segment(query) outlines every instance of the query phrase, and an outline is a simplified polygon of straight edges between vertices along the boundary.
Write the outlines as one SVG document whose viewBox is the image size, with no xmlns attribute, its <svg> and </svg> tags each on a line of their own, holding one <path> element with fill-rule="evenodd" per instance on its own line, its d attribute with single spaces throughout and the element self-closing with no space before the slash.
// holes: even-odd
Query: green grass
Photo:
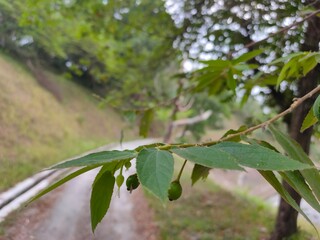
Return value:
<svg viewBox="0 0 320 240">
<path fill-rule="evenodd" d="M 43 70 L 42 74 L 50 84 L 54 85 L 61 97 L 59 100 L 49 91 L 40 85 L 27 68 L 9 57 L 0 54 L 0 167 L 0 191 L 10 187 L 17 182 L 54 163 L 83 152 L 120 139 L 120 133 L 126 126 L 116 112 L 108 108 L 100 109 L 97 100 L 85 89 L 68 80 Z"/>
<path fill-rule="evenodd" d="M 165 209 L 156 201 L 150 201 L 153 208 L 154 208 L 157 221 L 158 221 L 161 233 L 161 239 L 173 239 L 177 240 L 188 239 L 210 239 L 225 240 L 230 239 L 234 240 L 239 239 L 260 239 L 267 236 L 273 225 L 273 216 L 269 213 L 264 205 L 259 205 L 253 204 L 246 199 L 232 194 L 208 182 L 198 184 L 192 188 L 184 180 L 183 185 L 183 196 L 178 200 L 174 202 L 170 202 Z"/>
<path fill-rule="evenodd" d="M 275 217 L 275 210 L 261 200 L 238 192 L 231 193 L 221 188 L 208 179 L 204 182 L 198 182 L 191 188 L 191 180 L 187 177 L 191 175 L 188 169 L 183 175 L 181 181 L 183 189 L 182 197 L 176 201 L 170 202 L 164 207 L 159 201 L 149 194 L 146 194 L 149 204 L 154 211 L 156 221 L 161 233 L 160 239 L 165 240 L 187 240 L 191 239 L 206 240 L 212 239 L 219 240 L 246 240 L 267 239 L 273 228 Z M 291 240 L 301 240 L 314 239 L 314 235 L 305 231 L 301 231 L 298 235 L 294 236 Z"/>
</svg>

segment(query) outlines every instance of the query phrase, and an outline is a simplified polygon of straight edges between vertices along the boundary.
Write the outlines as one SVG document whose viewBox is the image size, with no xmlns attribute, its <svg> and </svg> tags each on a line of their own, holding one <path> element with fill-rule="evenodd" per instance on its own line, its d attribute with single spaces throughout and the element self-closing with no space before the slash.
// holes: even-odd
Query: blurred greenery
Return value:
<svg viewBox="0 0 320 240">
<path fill-rule="evenodd" d="M 0 31 L 0 46 L 11 53 L 15 54 L 21 58 L 42 63 L 67 74 L 77 81 L 103 95 L 108 94 L 108 101 L 116 105 L 120 98 L 122 106 L 140 106 L 147 102 L 164 96 L 154 94 L 155 75 L 161 78 L 161 72 L 177 62 L 177 51 L 172 48 L 175 34 L 177 30 L 170 15 L 166 12 L 162 1 L 153 1 L 149 0 L 139 1 L 68 1 L 60 0 L 50 1 L 46 0 L 42 1 L 8 1 L 0 0 L 0 7 L 1 24 Z"/>
<path fill-rule="evenodd" d="M 125 123 L 114 110 L 108 108 L 102 109 L 98 108 L 97 100 L 85 89 L 59 76 L 43 70 L 45 77 L 59 89 L 60 99 L 56 99 L 52 93 L 40 86 L 35 78 L 22 66 L 8 56 L 0 55 L 0 86 L 1 90 L 0 99 L 0 173 L 2 177 L 0 183 L 0 191 L 5 189 L 36 172 L 54 163 L 103 145 L 120 139 L 120 131 L 127 128 Z M 130 138 L 131 132 L 127 129 L 125 139 Z"/>
</svg>

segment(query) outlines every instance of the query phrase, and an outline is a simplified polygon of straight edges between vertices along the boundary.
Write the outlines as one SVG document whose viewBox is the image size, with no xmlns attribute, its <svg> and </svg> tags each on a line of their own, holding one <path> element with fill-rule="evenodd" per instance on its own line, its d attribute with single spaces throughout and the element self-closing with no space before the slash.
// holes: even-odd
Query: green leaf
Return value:
<svg viewBox="0 0 320 240">
<path fill-rule="evenodd" d="M 260 140 L 252 138 L 248 138 L 247 136 L 243 135 L 242 137 L 241 135 L 241 140 L 254 145 L 259 145 L 266 148 L 270 149 L 276 152 L 279 152 L 275 147 L 268 142 L 264 141 L 265 140 Z"/>
<path fill-rule="evenodd" d="M 154 114 L 154 110 L 153 109 L 149 109 L 145 111 L 144 112 L 141 119 L 140 124 L 139 135 L 143 137 L 147 137 L 149 133 L 149 131 L 153 118 Z"/>
<path fill-rule="evenodd" d="M 226 80 L 227 80 L 227 85 L 231 91 L 232 90 L 234 92 L 235 92 L 237 85 L 236 79 L 233 76 L 233 74 L 231 68 L 228 72 L 228 76 Z"/>
<path fill-rule="evenodd" d="M 278 77 L 277 82 L 277 86 L 276 84 L 277 89 L 279 88 L 280 84 L 285 78 L 287 76 L 287 72 L 289 68 L 286 64 L 281 70 Z"/>
<path fill-rule="evenodd" d="M 203 179 L 203 180 L 206 179 L 209 174 L 209 172 L 211 168 L 206 167 L 198 164 L 195 164 L 193 168 L 191 177 L 192 183 L 193 186 L 198 180 Z"/>
<path fill-rule="evenodd" d="M 319 52 L 304 52 L 305 57 L 304 55 L 303 57 L 299 58 L 299 62 L 305 62 L 305 61 L 310 59 L 311 58 L 316 58 L 314 57 L 319 56 Z"/>
<path fill-rule="evenodd" d="M 281 82 L 285 79 L 287 79 L 291 77 L 295 77 L 296 78 L 300 76 L 301 76 L 301 74 L 305 75 L 314 68 L 317 64 L 317 60 L 316 57 L 320 54 L 313 52 L 311 53 L 307 52 L 300 52 L 295 56 L 291 55 L 294 56 L 285 64 L 280 72 L 279 76 L 277 80 L 277 88 Z"/>
<path fill-rule="evenodd" d="M 312 161 L 304 151 L 300 145 L 295 141 L 285 134 L 283 133 L 272 125 L 269 125 L 269 129 L 275 139 L 282 147 L 285 150 L 289 157 L 296 160 L 309 165 L 314 166 L 313 162 Z M 303 176 L 319 201 L 320 199 L 320 175 L 318 170 L 316 169 L 307 169 L 301 171 L 302 176 Z"/>
<path fill-rule="evenodd" d="M 206 167 L 213 168 L 229 169 L 238 170 L 243 170 L 243 168 L 239 166 L 239 165 L 236 158 L 228 153 L 216 148 L 215 146 L 210 146 L 212 147 L 198 147 L 180 148 L 172 149 L 171 151 L 183 158 L 188 160 Z"/>
<path fill-rule="evenodd" d="M 313 58 L 309 58 L 306 62 L 305 60 L 302 64 L 303 72 L 304 77 L 307 73 L 308 73 L 314 68 L 317 66 L 318 62 L 316 61 L 315 57 L 311 57 Z"/>
<path fill-rule="evenodd" d="M 319 120 L 320 118 L 320 94 L 315 101 L 312 108 L 313 109 L 313 113 L 315 117 Z"/>
<path fill-rule="evenodd" d="M 232 69 L 234 70 L 238 70 L 235 72 L 239 73 L 240 70 L 240 73 L 246 70 L 249 70 L 256 69 L 260 66 L 256 64 L 247 64 L 239 63 L 241 64 L 234 65 Z"/>
<path fill-rule="evenodd" d="M 305 52 L 294 52 L 296 53 L 288 54 L 287 56 L 279 58 L 275 60 L 268 64 L 269 65 L 276 65 L 274 64 L 285 62 L 293 58 L 298 56 L 305 55 Z"/>
<path fill-rule="evenodd" d="M 266 75 L 268 76 L 263 76 L 259 79 L 256 81 L 259 86 L 263 87 L 268 85 L 272 85 L 272 86 L 277 84 L 277 80 L 278 76 L 276 75 Z"/>
<path fill-rule="evenodd" d="M 224 86 L 223 85 L 223 81 L 218 81 L 220 80 L 212 82 L 208 88 L 208 91 L 209 95 L 214 95 L 218 93 L 219 92 L 221 92 Z"/>
<path fill-rule="evenodd" d="M 287 191 L 282 185 L 276 177 L 272 171 L 259 171 L 259 172 L 270 184 L 280 195 L 286 202 L 290 205 L 306 219 L 315 229 L 317 232 L 317 230 L 314 225 L 304 212 L 302 210 L 300 207 L 291 196 Z"/>
<path fill-rule="evenodd" d="M 316 210 L 320 213 L 320 207 L 319 203 L 312 193 L 312 191 L 299 171 L 292 171 L 288 172 L 280 172 L 280 174 L 287 183 L 295 189 L 301 196 L 304 199 Z"/>
<path fill-rule="evenodd" d="M 247 88 L 241 99 L 240 104 L 241 108 L 243 107 L 245 103 L 247 103 L 248 100 L 251 94 L 252 88 Z"/>
<path fill-rule="evenodd" d="M 32 202 L 38 199 L 44 195 L 52 191 L 63 184 L 84 173 L 98 167 L 99 166 L 92 166 L 88 167 L 85 167 L 74 172 L 59 180 L 53 184 L 41 191 L 27 202 L 27 205 Z"/>
<path fill-rule="evenodd" d="M 319 64 L 320 62 L 320 54 L 316 54 L 318 55 L 315 55 L 315 59 Z"/>
<path fill-rule="evenodd" d="M 102 166 L 98 174 L 97 174 L 93 183 L 94 186 L 95 182 L 96 181 L 101 177 L 104 172 L 108 171 L 112 173 L 113 174 L 123 165 L 118 163 L 120 162 L 118 161 L 113 161 L 115 162 L 111 162 L 106 164 Z"/>
<path fill-rule="evenodd" d="M 222 72 L 212 72 L 208 73 L 207 73 L 201 76 L 196 79 L 198 82 L 197 86 L 195 87 L 193 91 L 198 92 L 198 91 L 202 91 L 204 88 L 208 88 L 211 85 L 215 83 L 218 83 L 223 82 L 218 80 L 222 77 L 221 76 Z"/>
<path fill-rule="evenodd" d="M 89 166 L 96 165 L 97 166 L 105 164 L 113 161 L 122 160 L 126 160 L 134 158 L 137 156 L 137 152 L 136 152 L 132 150 L 125 150 L 123 151 L 114 150 L 110 151 L 105 151 L 94 153 L 88 155 L 60 163 L 51 167 L 51 169 L 65 168 L 74 167 L 85 166 Z"/>
<path fill-rule="evenodd" d="M 144 149 L 138 154 L 136 166 L 139 180 L 142 186 L 152 193 L 164 202 L 167 198 L 167 193 L 172 179 L 174 167 L 174 160 L 172 154 L 166 151 L 154 149 Z"/>
<path fill-rule="evenodd" d="M 94 232 L 95 229 L 97 225 L 103 218 L 107 212 L 108 209 L 110 204 L 111 199 L 113 192 L 115 181 L 115 179 L 111 172 L 107 171 L 105 171 L 104 173 L 104 169 L 101 169 L 103 172 L 102 174 L 98 174 L 95 180 L 92 188 L 90 204 L 91 216 L 91 221 L 92 231 Z"/>
<path fill-rule="evenodd" d="M 306 6 L 308 7 L 304 7 L 296 13 L 300 14 L 299 15 L 299 16 L 304 17 L 313 13 L 314 13 L 315 9 L 312 7 Z"/>
<path fill-rule="evenodd" d="M 230 135 L 245 131 L 247 128 L 247 126 L 243 125 L 241 126 L 237 129 L 236 130 L 232 129 L 228 130 L 221 138 L 224 138 Z M 239 136 L 236 136 L 232 138 L 228 139 L 228 141 L 236 142 L 240 142 L 241 140 L 240 134 Z"/>
<path fill-rule="evenodd" d="M 202 63 L 208 65 L 209 68 L 211 69 L 218 70 L 220 71 L 230 67 L 231 66 L 231 62 L 227 60 L 223 60 L 219 59 L 217 60 L 213 60 L 199 61 Z M 202 70 L 200 69 L 199 69 L 200 71 Z"/>
<path fill-rule="evenodd" d="M 259 49 L 251 51 L 250 51 L 244 54 L 233 60 L 232 61 L 233 64 L 235 65 L 242 62 L 246 62 L 259 55 L 265 50 L 263 49 Z"/>
<path fill-rule="evenodd" d="M 288 73 L 290 69 L 294 69 L 295 71 L 299 70 L 293 66 L 297 61 L 297 59 L 295 58 L 293 59 L 292 59 L 287 63 L 283 66 L 282 70 L 281 70 L 277 80 L 277 86 L 276 84 L 277 88 L 278 88 L 280 84 L 284 79 L 288 77 Z"/>
<path fill-rule="evenodd" d="M 220 149 L 222 151 L 230 155 L 235 158 L 240 165 L 260 170 L 266 170 L 285 171 L 312 168 L 312 166 L 294 160 L 289 158 L 288 157 L 269 149 L 258 145 L 250 145 L 232 142 L 225 142 L 212 146 L 212 148 Z"/>
<path fill-rule="evenodd" d="M 304 131 L 312 126 L 318 122 L 318 119 L 314 116 L 313 109 L 311 108 L 308 113 L 303 122 L 301 127 L 300 132 L 304 132 Z"/>
</svg>

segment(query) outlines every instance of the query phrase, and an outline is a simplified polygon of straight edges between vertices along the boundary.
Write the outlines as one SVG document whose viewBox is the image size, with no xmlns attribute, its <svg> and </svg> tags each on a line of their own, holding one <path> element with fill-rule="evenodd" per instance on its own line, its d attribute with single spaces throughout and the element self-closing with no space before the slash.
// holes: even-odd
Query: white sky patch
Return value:
<svg viewBox="0 0 320 240">
<path fill-rule="evenodd" d="M 72 62 L 70 61 L 68 61 L 64 64 L 69 68 L 72 66 Z"/>
<path fill-rule="evenodd" d="M 166 1 L 165 2 L 165 6 L 166 10 L 172 17 L 176 25 L 178 25 L 178 26 L 182 24 L 184 18 L 182 14 L 179 14 L 181 8 L 182 10 L 184 3 L 180 1 L 177 2 L 173 0 L 168 0 Z"/>
<path fill-rule="evenodd" d="M 19 44 L 21 46 L 27 45 L 33 43 L 34 41 L 32 36 L 24 36 L 24 37 L 20 39 Z"/>
<path fill-rule="evenodd" d="M 253 88 L 251 92 L 251 94 L 254 98 L 255 99 L 257 100 L 259 104 L 263 104 L 264 103 L 264 99 L 262 95 L 261 97 L 261 93 L 262 89 L 263 88 L 257 86 L 253 87 Z"/>
<path fill-rule="evenodd" d="M 184 71 L 189 72 L 193 70 L 194 66 L 194 65 L 190 60 L 186 60 L 184 61 L 183 62 L 183 67 Z"/>
<path fill-rule="evenodd" d="M 189 72 L 194 71 L 204 66 L 203 65 L 203 64 L 196 62 L 195 62 L 191 60 L 187 59 L 183 61 L 182 66 L 184 70 L 184 72 Z"/>
</svg>

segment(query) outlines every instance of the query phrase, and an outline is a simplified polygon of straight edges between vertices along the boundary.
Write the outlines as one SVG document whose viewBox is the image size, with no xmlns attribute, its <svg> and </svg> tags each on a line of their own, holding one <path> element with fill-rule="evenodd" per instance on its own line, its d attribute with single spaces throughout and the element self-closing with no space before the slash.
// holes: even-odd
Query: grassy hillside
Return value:
<svg viewBox="0 0 320 240">
<path fill-rule="evenodd" d="M 98 109 L 98 103 L 89 92 L 74 83 L 48 72 L 38 70 L 35 78 L 33 73 L 7 56 L 0 55 L 0 174 L 1 178 L 0 185 L 0 191 L 11 186 L 16 182 L 51 164 L 85 151 L 119 139 L 121 130 L 125 126 L 117 114 L 110 109 Z"/>
</svg>

